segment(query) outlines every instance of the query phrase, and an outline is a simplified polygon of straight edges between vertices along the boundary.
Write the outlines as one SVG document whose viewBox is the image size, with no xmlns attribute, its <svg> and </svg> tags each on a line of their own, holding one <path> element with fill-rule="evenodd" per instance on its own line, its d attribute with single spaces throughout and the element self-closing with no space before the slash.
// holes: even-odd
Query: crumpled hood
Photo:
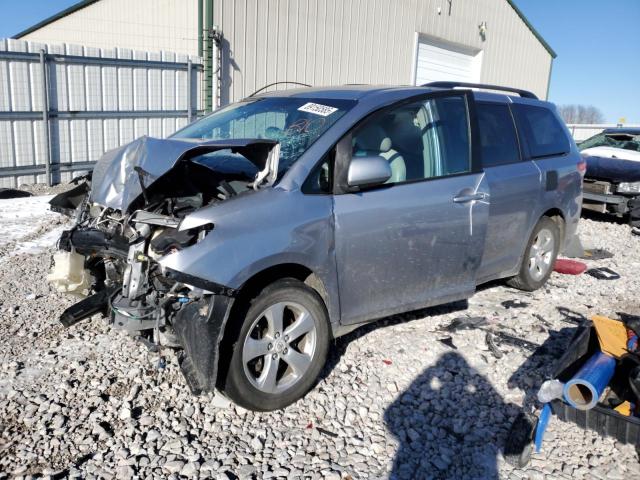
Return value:
<svg viewBox="0 0 640 480">
<path fill-rule="evenodd" d="M 160 139 L 144 136 L 126 145 L 105 153 L 95 166 L 92 175 L 90 200 L 102 206 L 124 211 L 143 193 L 136 167 L 140 167 L 144 173 L 144 181 L 147 188 L 176 165 L 179 161 L 218 150 L 229 149 L 244 156 L 259 169 L 263 169 L 267 163 L 268 155 L 277 142 L 261 139 L 245 139 L 206 141 L 194 139 Z"/>
</svg>

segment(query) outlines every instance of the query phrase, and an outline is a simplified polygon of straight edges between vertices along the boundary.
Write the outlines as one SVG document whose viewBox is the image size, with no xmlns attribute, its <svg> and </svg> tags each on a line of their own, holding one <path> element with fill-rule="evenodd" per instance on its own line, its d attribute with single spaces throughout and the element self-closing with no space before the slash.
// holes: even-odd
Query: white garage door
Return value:
<svg viewBox="0 0 640 480">
<path fill-rule="evenodd" d="M 476 83 L 480 82 L 481 52 L 455 45 L 451 45 L 436 41 L 432 41 L 419 38 L 417 46 L 415 67 L 415 84 L 420 85 L 435 81 L 455 81 Z"/>
</svg>

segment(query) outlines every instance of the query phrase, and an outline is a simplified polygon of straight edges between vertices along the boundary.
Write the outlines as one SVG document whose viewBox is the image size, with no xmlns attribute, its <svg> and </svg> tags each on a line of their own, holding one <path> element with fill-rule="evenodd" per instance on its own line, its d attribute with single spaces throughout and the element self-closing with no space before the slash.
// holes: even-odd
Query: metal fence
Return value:
<svg viewBox="0 0 640 480">
<path fill-rule="evenodd" d="M 608 128 L 622 127 L 639 128 L 640 126 L 639 124 L 627 124 L 623 125 L 617 124 L 566 124 L 576 142 L 580 142 L 590 137 L 599 133 L 605 129 Z"/>
<path fill-rule="evenodd" d="M 0 186 L 9 187 L 35 182 L 56 183 L 69 180 L 74 173 L 85 171 L 105 152 L 143 135 L 166 137 L 189 122 L 201 113 L 201 88 L 202 66 L 199 58 L 167 52 L 142 52 L 125 49 L 101 49 L 70 45 L 48 45 L 24 41 L 0 39 Z"/>
</svg>

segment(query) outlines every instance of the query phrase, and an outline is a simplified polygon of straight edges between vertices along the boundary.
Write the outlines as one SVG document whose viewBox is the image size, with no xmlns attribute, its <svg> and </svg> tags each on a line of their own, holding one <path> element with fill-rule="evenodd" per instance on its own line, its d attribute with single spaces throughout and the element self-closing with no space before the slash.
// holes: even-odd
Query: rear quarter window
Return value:
<svg viewBox="0 0 640 480">
<path fill-rule="evenodd" d="M 520 104 L 514 104 L 512 107 L 519 129 L 526 141 L 531 157 L 536 158 L 563 155 L 570 151 L 570 144 L 562 126 L 554 113 L 547 108 Z"/>
<path fill-rule="evenodd" d="M 476 109 L 480 138 L 482 161 L 483 167 L 490 167 L 514 163 L 520 161 L 520 155 L 515 126 L 508 106 L 504 104 L 477 102 Z"/>
</svg>

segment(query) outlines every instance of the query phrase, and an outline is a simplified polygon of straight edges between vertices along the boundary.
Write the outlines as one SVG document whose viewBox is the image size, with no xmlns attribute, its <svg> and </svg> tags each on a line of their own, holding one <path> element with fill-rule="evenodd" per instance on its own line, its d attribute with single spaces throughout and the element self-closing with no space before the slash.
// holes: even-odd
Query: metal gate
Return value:
<svg viewBox="0 0 640 480">
<path fill-rule="evenodd" d="M 127 49 L 100 49 L 69 45 L 46 45 L 14 40 L 0 40 L 0 186 L 16 186 L 22 183 L 41 182 L 56 183 L 70 179 L 73 173 L 88 170 L 103 153 L 143 135 L 166 137 L 201 114 L 201 88 L 202 66 L 199 58 L 167 52 L 140 52 Z"/>
</svg>

